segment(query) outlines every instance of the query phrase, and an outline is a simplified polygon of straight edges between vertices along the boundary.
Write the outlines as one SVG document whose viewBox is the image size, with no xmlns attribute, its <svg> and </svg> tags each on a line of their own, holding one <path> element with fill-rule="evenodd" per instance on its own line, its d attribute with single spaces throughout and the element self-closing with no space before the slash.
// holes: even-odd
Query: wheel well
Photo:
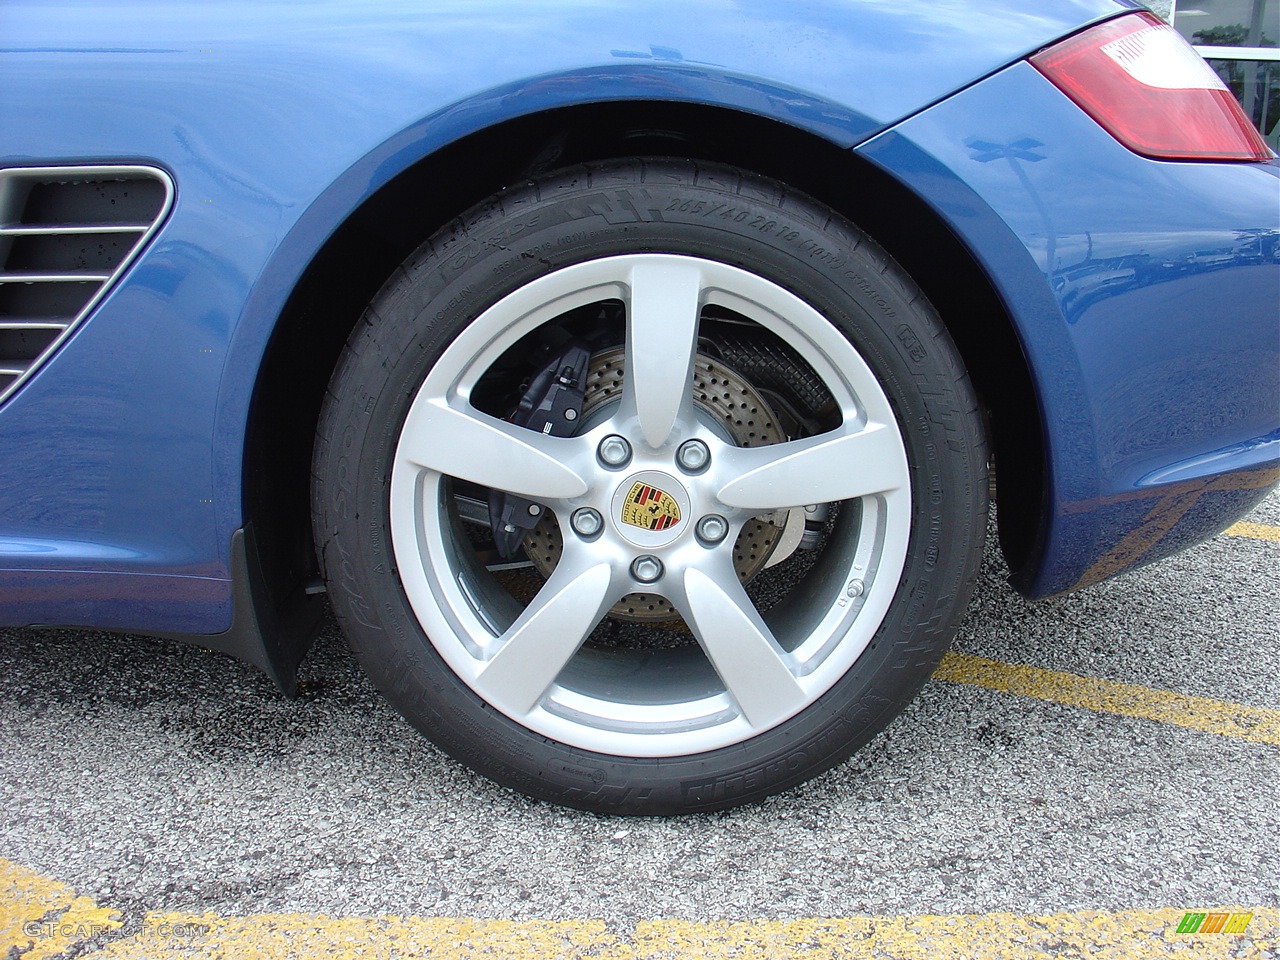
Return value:
<svg viewBox="0 0 1280 960">
<path fill-rule="evenodd" d="M 890 176 L 854 154 L 800 130 L 756 116 L 695 105 L 615 103 L 570 108 L 511 121 L 476 134 L 425 158 L 374 194 L 336 230 L 310 264 L 283 311 L 259 372 L 245 449 L 244 498 L 246 517 L 256 528 L 262 563 L 278 600 L 317 577 L 310 521 L 310 471 L 313 433 L 327 384 L 346 340 L 368 302 L 396 268 L 425 238 L 478 201 L 513 183 L 568 164 L 627 156 L 659 156 L 723 162 L 789 183 L 845 215 L 881 244 L 912 275 L 941 315 L 961 351 L 989 417 L 991 443 L 1000 473 L 1000 540 L 1015 572 L 1028 555 L 1037 529 L 1044 478 L 1038 403 L 1016 333 L 1001 301 L 967 250 L 930 208 Z"/>
</svg>

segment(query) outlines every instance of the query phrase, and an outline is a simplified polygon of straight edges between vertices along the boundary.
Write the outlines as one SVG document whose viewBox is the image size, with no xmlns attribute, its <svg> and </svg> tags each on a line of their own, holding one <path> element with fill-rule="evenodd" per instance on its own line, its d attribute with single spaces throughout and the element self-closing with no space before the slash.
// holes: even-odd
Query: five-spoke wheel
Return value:
<svg viewBox="0 0 1280 960">
<path fill-rule="evenodd" d="M 889 400 L 852 344 L 811 307 L 769 279 L 711 260 L 668 254 L 633 254 L 586 261 L 548 273 L 497 301 L 472 322 L 442 354 L 415 395 L 396 447 L 389 514 L 396 561 L 410 604 L 438 652 L 458 676 L 487 703 L 531 730 L 573 746 L 615 755 L 661 757 L 695 753 L 739 743 L 794 716 L 826 692 L 869 644 L 898 586 L 911 526 L 911 489 L 903 441 Z M 621 391 L 573 436 L 555 437 L 512 425 L 473 406 L 470 398 L 496 357 L 572 310 L 613 302 L 620 304 L 625 323 Z M 835 428 L 812 436 L 754 447 L 740 447 L 693 392 L 701 317 L 716 307 L 733 312 L 789 346 L 821 379 L 839 416 Z M 524 609 L 492 598 L 491 576 L 479 568 L 471 541 L 457 532 L 453 479 L 531 499 L 559 519 L 563 550 L 549 578 Z M 854 505 L 824 550 L 824 567 L 806 588 L 804 601 L 759 611 L 734 568 L 734 546 L 747 522 L 833 502 Z M 617 648 L 607 650 L 611 670 L 585 641 L 619 600 L 635 592 L 662 597 L 681 615 L 698 646 L 657 651 L 638 643 L 622 663 Z"/>
</svg>

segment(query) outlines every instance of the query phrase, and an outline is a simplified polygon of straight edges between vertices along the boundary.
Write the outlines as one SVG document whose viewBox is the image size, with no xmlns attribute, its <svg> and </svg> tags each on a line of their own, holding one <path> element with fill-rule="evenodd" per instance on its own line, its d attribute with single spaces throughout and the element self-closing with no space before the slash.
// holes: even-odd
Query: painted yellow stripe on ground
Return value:
<svg viewBox="0 0 1280 960">
<path fill-rule="evenodd" d="M 106 932 L 109 940 L 93 955 L 116 960 L 159 960 L 185 958 L 234 958 L 238 960 L 297 960 L 387 957 L 430 957 L 436 960 L 561 960 L 778 960 L 795 957 L 810 960 L 869 957 L 899 960 L 970 960 L 977 957 L 1022 960 L 1058 955 L 1098 958 L 1167 957 L 1196 960 L 1222 957 L 1229 946 L 1236 956 L 1265 956 L 1280 947 L 1280 909 L 1200 904 L 1184 907 L 1115 912 L 1082 911 L 1043 915 L 1016 914 L 892 916 L 733 922 L 659 919 L 638 922 L 632 930 L 615 929 L 601 920 L 517 921 L 453 918 L 344 917 L 298 914 L 223 915 L 153 912 L 126 927 L 116 916 L 62 884 L 0 858 L 0 926 L 7 938 L 1 945 L 10 956 L 45 959 Z M 1234 919 L 1230 926 L 1246 928 L 1235 934 L 1178 934 L 1187 910 Z"/>
<path fill-rule="evenodd" d="M 1009 664 L 981 657 L 953 652 L 946 655 L 935 674 L 936 678 L 1118 715 L 1153 720 L 1216 734 L 1280 746 L 1280 710 L 1261 708 L 1176 693 L 1029 666 Z"/>
<path fill-rule="evenodd" d="M 1225 531 L 1225 535 L 1235 537 L 1280 542 L 1280 526 L 1241 521 L 1231 526 Z"/>
<path fill-rule="evenodd" d="M 0 859 L 0 953 L 9 956 L 18 955 L 24 960 L 43 960 L 63 953 L 76 943 L 103 932 L 120 928 L 122 924 L 114 912 L 101 908 L 88 898 L 78 896 L 73 889 L 55 880 L 49 879 L 8 861 Z"/>
<path fill-rule="evenodd" d="M 1179 908 L 1114 913 L 1080 912 L 1035 916 L 1001 913 L 973 916 L 869 917 L 736 922 L 641 921 L 630 934 L 613 932 L 601 921 L 519 921 L 406 918 L 332 918 L 296 915 L 262 915 L 239 918 L 210 915 L 152 914 L 146 922 L 156 929 L 200 925 L 208 931 L 188 939 L 139 934 L 112 944 L 98 956 L 120 960 L 154 960 L 198 956 L 250 960 L 379 957 L 429 957 L 433 960 L 516 960 L 552 958 L 559 960 L 765 960 L 873 957 L 900 960 L 972 960 L 979 957 L 1021 960 L 1051 956 L 1087 956 L 1091 958 L 1175 957 L 1187 960 L 1220 960 L 1226 947 L 1240 944 L 1240 935 L 1175 933 L 1186 911 Z M 1245 934 L 1253 944 L 1249 956 L 1265 956 L 1280 943 L 1280 909 L 1223 907 L 1227 913 L 1253 913 Z"/>
</svg>

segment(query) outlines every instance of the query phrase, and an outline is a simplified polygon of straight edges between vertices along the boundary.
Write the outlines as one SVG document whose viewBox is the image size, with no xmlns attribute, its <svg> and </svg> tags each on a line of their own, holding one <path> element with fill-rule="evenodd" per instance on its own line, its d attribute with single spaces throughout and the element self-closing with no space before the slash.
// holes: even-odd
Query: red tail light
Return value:
<svg viewBox="0 0 1280 960">
<path fill-rule="evenodd" d="M 1069 38 L 1031 57 L 1031 63 L 1119 141 L 1137 153 L 1156 158 L 1203 160 L 1265 160 L 1274 155 L 1217 75 L 1174 29 L 1150 14 L 1139 13 L 1108 21 Z"/>
</svg>

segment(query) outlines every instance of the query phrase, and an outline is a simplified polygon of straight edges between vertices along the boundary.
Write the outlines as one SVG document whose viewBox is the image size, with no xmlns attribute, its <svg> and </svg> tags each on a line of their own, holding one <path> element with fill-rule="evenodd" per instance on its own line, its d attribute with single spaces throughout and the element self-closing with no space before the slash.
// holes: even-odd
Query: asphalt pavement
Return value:
<svg viewBox="0 0 1280 960">
<path fill-rule="evenodd" d="M 1028 604 L 1006 586 L 1002 562 L 992 550 L 951 661 L 1039 668 L 1022 693 L 935 678 L 912 707 L 849 763 L 785 795 L 748 809 L 669 820 L 618 819 L 558 809 L 499 788 L 447 759 L 379 701 L 330 622 L 305 666 L 302 698 L 286 700 L 256 671 L 218 654 L 157 640 L 73 631 L 7 630 L 0 637 L 0 865 L 60 882 L 117 917 L 116 927 L 81 938 L 70 956 L 109 943 L 153 913 L 238 917 L 266 914 L 568 921 L 590 918 L 620 937 L 651 921 L 792 921 L 869 916 L 1040 915 L 1087 911 L 1262 909 L 1249 937 L 1220 938 L 1223 956 L 1276 956 L 1277 931 L 1263 928 L 1280 904 L 1280 741 L 1267 731 L 1280 715 L 1280 647 L 1276 600 L 1280 569 L 1280 494 L 1251 514 L 1247 535 L 1221 535 L 1189 552 L 1073 596 Z M 1105 682 L 1098 710 L 1074 704 L 1054 677 Z M 1238 736 L 1195 719 L 1220 709 L 1243 716 Z M 1133 706 L 1145 697 L 1172 704 L 1171 720 Z M 30 951 L 15 934 L 9 957 Z"/>
</svg>

